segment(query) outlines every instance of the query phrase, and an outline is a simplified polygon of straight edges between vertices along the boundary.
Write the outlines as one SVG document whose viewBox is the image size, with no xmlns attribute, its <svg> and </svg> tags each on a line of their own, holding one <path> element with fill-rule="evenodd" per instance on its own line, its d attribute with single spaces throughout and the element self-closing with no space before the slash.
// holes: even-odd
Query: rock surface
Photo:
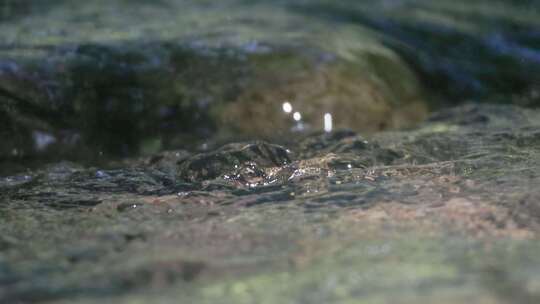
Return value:
<svg viewBox="0 0 540 304">
<path fill-rule="evenodd" d="M 539 105 L 539 13 L 537 1 L 475 0 L 308 1 L 180 0 L 139 1 L 129 0 L 44 1 L 0 0 L 0 303 L 401 303 L 485 303 L 540 303 L 540 111 L 533 108 Z M 333 131 L 322 132 L 323 114 L 332 114 Z"/>
<path fill-rule="evenodd" d="M 454 103 L 469 99 L 525 105 L 538 105 L 539 92 L 538 15 L 534 5 L 501 0 L 453 1 L 340 1 L 254 1 L 228 0 L 219 2 L 165 0 L 149 3 L 140 2 L 91 0 L 74 5 L 66 1 L 5 1 L 1 2 L 0 94 L 0 135 L 4 143 L 0 149 L 0 161 L 12 167 L 17 162 L 66 159 L 96 163 L 105 158 L 150 154 L 167 149 L 193 148 L 202 144 L 259 139 L 274 140 L 291 136 L 291 130 L 321 130 L 324 113 L 332 113 L 336 128 L 349 128 L 366 134 L 383 130 L 409 128 L 425 118 L 429 110 L 449 102 Z M 300 126 L 280 109 L 287 100 L 303 118 Z M 3 171 L 16 172 L 21 167 Z"/>
<path fill-rule="evenodd" d="M 345 25 L 329 28 L 323 20 L 307 18 L 280 4 L 255 3 L 248 5 L 240 1 L 221 2 L 165 0 L 149 4 L 93 0 L 75 5 L 64 2 L 44 8 L 40 4 L 5 5 L 23 13 L 24 18 L 9 19 L 1 24 L 3 45 L 0 49 L 0 110 L 2 138 L 17 133 L 17 139 L 8 139 L 0 150 L 0 158 L 11 161 L 49 157 L 76 160 L 99 160 L 99 156 L 120 157 L 148 154 L 165 149 L 192 148 L 207 141 L 227 141 L 245 139 L 275 139 L 290 134 L 297 123 L 282 111 L 282 104 L 289 101 L 302 116 L 303 129 L 322 129 L 322 116 L 329 111 L 334 115 L 335 126 L 371 132 L 392 128 L 409 127 L 426 117 L 428 109 L 423 90 L 411 68 L 372 33 L 357 26 Z M 147 21 L 133 24 L 134 19 Z"/>
<path fill-rule="evenodd" d="M 533 303 L 540 299 L 538 241 L 540 226 L 539 188 L 540 180 L 540 112 L 512 106 L 489 106 L 468 105 L 436 113 L 416 130 L 379 133 L 368 141 L 351 131 L 309 135 L 287 148 L 260 142 L 229 145 L 211 152 L 191 155 L 183 151 L 130 161 L 119 169 L 86 168 L 70 163 L 61 163 L 21 175 L 5 177 L 0 181 L 2 228 L 0 239 L 0 301 L 7 302 L 100 303 L 104 300 L 119 303 L 154 301 L 173 304 L 179 297 L 193 303 L 274 303 L 283 302 L 338 303 L 359 300 L 381 303 L 467 303 L 473 300 L 482 303 Z"/>
</svg>

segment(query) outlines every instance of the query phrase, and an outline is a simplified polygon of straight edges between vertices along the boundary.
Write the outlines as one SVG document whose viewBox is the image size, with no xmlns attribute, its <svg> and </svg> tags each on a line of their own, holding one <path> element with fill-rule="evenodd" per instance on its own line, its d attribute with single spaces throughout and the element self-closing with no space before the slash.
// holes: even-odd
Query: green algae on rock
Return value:
<svg viewBox="0 0 540 304">
<path fill-rule="evenodd" d="M 280 111 L 282 102 L 290 101 L 303 117 L 303 127 L 307 130 L 321 129 L 322 114 L 330 111 L 335 117 L 336 127 L 345 127 L 364 132 L 411 126 L 424 118 L 427 112 L 423 91 L 411 69 L 373 33 L 359 27 L 346 25 L 329 29 L 324 21 L 304 17 L 285 9 L 275 10 L 275 14 L 265 14 L 268 4 L 245 5 L 240 2 L 230 1 L 243 9 L 224 15 L 222 5 L 196 1 L 164 1 L 153 4 L 136 3 L 129 6 L 94 0 L 73 6 L 68 3 L 51 6 L 48 10 L 30 9 L 26 18 L 6 20 L 2 25 L 7 47 L 0 50 L 3 57 L 0 67 L 0 88 L 9 94 L 0 94 L 2 100 L 10 104 L 9 108 L 0 108 L 1 115 L 6 116 L 9 130 L 17 132 L 23 140 L 10 142 L 2 151 L 2 158 L 7 160 L 28 159 L 43 157 L 97 160 L 109 157 L 128 156 L 174 148 L 192 148 L 200 143 L 202 138 L 218 142 L 254 138 L 275 140 L 288 135 L 295 126 L 294 120 Z M 37 150 L 35 134 L 44 134 L 49 140 Z M 226 30 L 216 32 L 216 25 L 221 23 L 238 34 L 231 37 Z M 132 25 L 133 16 L 139 16 L 148 22 Z M 157 14 L 165 14 L 171 18 L 149 18 Z M 249 22 L 255 16 L 262 18 L 260 23 Z M 293 26 L 300 21 L 304 27 Z M 290 32 L 283 36 L 284 27 Z"/>
<path fill-rule="evenodd" d="M 498 1 L 492 5 L 480 0 L 465 7 L 461 1 L 453 6 L 445 2 L 419 1 L 415 2 L 375 3 L 363 1 L 332 3 L 323 0 L 306 3 L 291 1 L 261 2 L 226 1 L 221 3 L 167 0 L 153 3 L 133 3 L 94 0 L 74 5 L 64 1 L 54 1 L 49 4 L 4 2 L 2 8 L 17 11 L 22 17 L 2 20 L 2 33 L 5 43 L 0 52 L 0 88 L 10 94 L 0 94 L 4 134 L 15 132 L 18 139 L 7 138 L 1 150 L 2 159 L 11 161 L 63 156 L 76 160 L 97 160 L 113 156 L 123 156 L 198 145 L 201 141 L 220 142 L 243 139 L 274 139 L 289 136 L 291 129 L 299 129 L 298 123 L 280 110 L 282 102 L 289 102 L 302 117 L 301 129 L 321 129 L 323 114 L 332 113 L 336 127 L 350 128 L 365 134 L 380 130 L 409 127 L 422 120 L 438 102 L 426 103 L 426 92 L 451 99 L 510 100 L 516 103 L 534 105 L 537 99 L 538 56 L 533 47 L 538 43 L 535 32 L 525 31 L 536 24 L 535 10 L 525 10 L 523 5 Z M 477 13 L 479 18 L 467 18 Z M 144 21 L 133 25 L 135 19 Z"/>
<path fill-rule="evenodd" d="M 200 154 L 179 151 L 129 162 L 115 170 L 90 168 L 64 163 L 0 180 L 0 214 L 3 219 L 0 240 L 0 278 L 6 288 L 0 288 L 0 301 L 47 301 L 65 303 L 97 303 L 105 300 L 120 303 L 144 302 L 151 299 L 170 304 L 180 297 L 192 302 L 213 303 L 218 299 L 224 303 L 280 302 L 284 301 L 322 303 L 390 302 L 413 303 L 467 303 L 474 299 L 490 303 L 530 303 L 540 297 L 537 250 L 540 215 L 538 211 L 540 154 L 538 140 L 540 111 L 510 106 L 488 106 L 469 105 L 436 113 L 417 129 L 378 133 L 368 141 L 350 131 L 311 135 L 289 147 L 293 153 L 279 146 L 265 143 L 235 144 Z"/>
<path fill-rule="evenodd" d="M 438 111 L 421 124 L 429 109 L 469 100 L 538 105 L 538 10 L 534 1 L 490 0 L 314 1 L 174 0 L 146 1 L 4 1 L 0 2 L 0 303 L 17 303 L 236 303 L 440 303 L 527 304 L 540 302 L 540 190 L 540 111 L 513 106 L 471 104 Z M 321 133 L 323 115 L 332 114 L 333 130 Z"/>
<path fill-rule="evenodd" d="M 427 107 L 416 77 L 398 57 L 391 54 L 378 54 L 359 50 L 351 59 L 329 58 L 319 63 L 312 59 L 308 60 L 293 54 L 270 54 L 254 55 L 255 81 L 244 90 L 235 102 L 227 103 L 215 110 L 222 127 L 229 127 L 235 132 L 256 137 L 272 138 L 277 134 L 287 134 L 297 123 L 290 114 L 284 113 L 281 105 L 288 101 L 292 106 L 293 110 L 301 114 L 303 127 L 312 130 L 323 130 L 323 115 L 330 112 L 333 117 L 337 128 L 348 128 L 366 133 L 389 129 L 396 129 L 410 127 L 426 117 Z"/>
<path fill-rule="evenodd" d="M 294 126 L 293 120 L 280 111 L 282 102 L 289 100 L 301 111 L 307 126 L 317 129 L 322 127 L 321 120 L 326 111 L 334 114 L 338 127 L 345 126 L 366 132 L 408 126 L 421 120 L 426 112 L 414 75 L 410 72 L 399 81 L 370 80 L 367 75 L 382 75 L 379 71 L 359 64 L 355 61 L 340 63 L 332 61 L 320 65 L 313 59 L 307 60 L 301 51 L 290 51 L 288 55 L 273 54 L 243 54 L 239 50 L 231 55 L 224 49 L 194 49 L 166 44 L 150 47 L 151 51 L 139 52 L 137 46 L 116 47 L 81 45 L 73 52 L 56 54 L 53 74 L 45 70 L 27 68 L 3 74 L 3 83 L 10 83 L 9 93 L 20 97 L 15 102 L 7 96 L 2 96 L 13 103 L 13 110 L 5 112 L 15 124 L 13 128 L 30 133 L 36 130 L 49 133 L 57 139 L 55 144 L 73 150 L 68 144 L 75 141 L 115 155 L 130 154 L 143 150 L 142 144 L 146 138 L 159 138 L 158 149 L 174 147 L 179 133 L 191 136 L 215 133 L 219 136 L 256 137 L 272 138 L 289 133 Z M 65 113 L 57 120 L 52 116 L 37 117 L 43 124 L 25 123 L 33 113 L 26 112 L 21 100 L 29 100 L 39 105 L 41 113 Z M 33 81 L 34 94 L 28 87 L 22 75 L 31 73 L 41 75 Z M 25 146 L 17 147 L 21 154 L 32 154 L 32 147 Z M 43 85 L 53 96 L 46 97 L 38 91 Z M 405 65 L 396 61 L 394 71 Z M 47 83 L 54 83 L 55 88 L 49 88 Z M 400 86 L 408 87 L 407 91 L 401 91 Z"/>
</svg>

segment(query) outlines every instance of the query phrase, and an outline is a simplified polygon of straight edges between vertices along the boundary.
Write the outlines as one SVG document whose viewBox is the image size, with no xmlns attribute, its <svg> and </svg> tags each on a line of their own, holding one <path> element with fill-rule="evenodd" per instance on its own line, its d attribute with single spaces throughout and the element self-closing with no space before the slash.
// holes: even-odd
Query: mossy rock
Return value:
<svg viewBox="0 0 540 304">
<path fill-rule="evenodd" d="M 352 59 L 345 59 L 326 54 L 329 58 L 320 60 L 325 54 L 319 54 L 318 59 L 301 53 L 283 52 L 251 55 L 248 62 L 254 68 L 254 78 L 233 102 L 229 102 L 212 110 L 221 126 L 230 128 L 235 134 L 244 134 L 254 137 L 274 138 L 291 133 L 293 129 L 322 130 L 324 113 L 332 114 L 335 128 L 347 128 L 367 134 L 382 130 L 411 127 L 426 117 L 428 110 L 422 90 L 413 72 L 396 56 L 360 52 Z M 284 113 L 282 106 L 285 102 L 291 103 L 293 109 L 291 113 Z M 301 114 L 301 122 L 294 121 L 292 114 L 297 111 Z"/>
<path fill-rule="evenodd" d="M 468 303 L 480 300 L 489 303 L 536 303 L 540 296 L 539 275 L 540 191 L 536 186 L 540 180 L 539 111 L 510 106 L 487 106 L 470 105 L 436 113 L 420 127 L 406 131 L 380 132 L 367 141 L 350 130 L 309 136 L 291 147 L 294 157 L 282 146 L 264 142 L 231 144 L 197 155 L 180 151 L 118 163 L 116 169 L 88 167 L 64 162 L 0 179 L 0 229 L 0 281 L 11 288 L 0 288 L 0 302 L 100 303 L 104 301 L 117 303 L 176 302 L 179 298 L 196 303 L 308 302 L 313 303 L 395 303 L 397 298 L 402 303 Z M 481 112 L 485 120 L 473 119 Z"/>
</svg>

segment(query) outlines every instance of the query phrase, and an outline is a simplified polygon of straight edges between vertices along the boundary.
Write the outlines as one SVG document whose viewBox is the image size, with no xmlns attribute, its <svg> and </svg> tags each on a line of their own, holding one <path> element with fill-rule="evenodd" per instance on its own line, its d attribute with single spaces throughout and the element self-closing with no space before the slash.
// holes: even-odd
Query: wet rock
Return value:
<svg viewBox="0 0 540 304">
<path fill-rule="evenodd" d="M 197 182 L 214 179 L 218 177 L 222 177 L 236 179 L 242 179 L 259 177 L 264 179 L 265 173 L 265 169 L 282 166 L 291 162 L 290 155 L 291 152 L 281 146 L 258 142 L 259 143 L 233 144 L 227 145 L 213 152 L 196 155 L 180 162 L 178 172 L 178 176 L 183 179 L 192 182 Z"/>
<path fill-rule="evenodd" d="M 346 130 L 339 130 L 329 133 L 324 133 L 320 135 L 313 135 L 305 139 L 299 143 L 299 150 L 303 152 L 302 157 L 308 158 L 316 156 L 321 156 L 330 153 L 340 156 L 347 156 L 353 160 L 347 164 L 357 163 L 361 163 L 363 167 L 378 165 L 387 165 L 391 164 L 396 160 L 402 157 L 400 152 L 381 147 L 377 142 L 371 142 L 353 132 Z M 344 159 L 342 162 L 347 163 Z M 348 166 L 349 170 L 352 167 Z"/>
<path fill-rule="evenodd" d="M 124 212 L 132 210 L 140 207 L 141 205 L 142 204 L 134 203 L 121 203 L 123 204 L 119 204 L 116 209 L 117 209 L 118 212 Z"/>
<path fill-rule="evenodd" d="M 347 2 L 338 4 L 325 1 L 316 1 L 316 3 L 293 3 L 289 6 L 297 12 L 327 20 L 369 28 L 383 34 L 386 45 L 411 64 L 418 73 L 422 83 L 428 89 L 432 89 L 435 94 L 450 97 L 451 101 L 472 99 L 490 102 L 513 103 L 532 106 L 539 103 L 537 70 L 540 66 L 538 48 L 539 36 L 532 23 L 538 16 L 537 3 L 529 2 L 487 1 L 481 0 L 474 4 L 474 9 L 463 1 L 453 5 L 445 2 L 419 1 L 414 4 L 399 1 L 375 5 L 361 1 L 354 3 Z"/>
<path fill-rule="evenodd" d="M 323 130 L 323 116 L 329 112 L 333 117 L 335 128 L 348 128 L 366 133 L 383 130 L 409 127 L 426 117 L 427 110 L 420 87 L 414 75 L 399 58 L 389 54 L 375 54 L 367 52 L 359 52 L 347 60 L 338 57 L 333 59 L 322 60 L 292 53 L 281 53 L 277 51 L 269 54 L 255 55 L 249 60 L 254 64 L 256 81 L 246 87 L 236 100 L 219 108 L 218 120 L 222 125 L 242 134 L 274 139 L 276 134 L 288 134 L 292 130 Z M 292 105 L 291 113 L 284 112 L 282 106 L 286 101 Z M 293 119 L 293 112 L 298 112 L 301 116 L 300 122 Z"/>
<path fill-rule="evenodd" d="M 411 126 L 424 118 L 427 112 L 423 91 L 412 69 L 370 32 L 353 30 L 346 26 L 332 29 L 317 20 L 303 20 L 302 16 L 283 10 L 279 14 L 284 21 L 275 27 L 268 27 L 274 17 L 266 15 L 266 8 L 257 5 L 239 10 L 232 16 L 224 16 L 221 4 L 205 5 L 196 1 L 186 3 L 169 0 L 149 5 L 137 2 L 128 6 L 118 2 L 108 11 L 97 0 L 83 3 L 84 9 L 78 9 L 66 4 L 50 5 L 50 11 L 32 10 L 25 23 L 18 19 L 12 19 L 5 24 L 6 46 L 0 50 L 4 59 L 0 64 L 0 99 L 5 102 L 0 108 L 6 145 L 0 151 L 0 157 L 9 160 L 59 158 L 86 161 L 93 164 L 104 159 L 154 153 L 167 149 L 192 148 L 201 144 L 200 137 L 206 142 L 224 142 L 242 139 L 266 139 L 276 141 L 302 130 L 312 131 L 322 128 L 322 116 L 328 112 L 334 116 L 335 127 L 345 127 L 364 132 Z M 235 39 L 224 33 L 215 33 L 214 21 L 233 26 L 235 31 L 246 31 Z M 284 101 L 289 101 L 303 117 L 300 125 L 280 109 Z M 101 26 L 89 27 L 74 24 L 75 20 L 86 20 L 86 13 L 95 16 Z M 32 134 L 45 134 L 53 140 L 41 146 Z M 148 23 L 133 26 L 133 16 L 139 16 Z M 262 23 L 253 24 L 248 21 L 253 15 L 260 16 Z M 186 28 L 194 29 L 194 22 L 201 34 L 196 38 Z M 171 17 L 155 19 L 150 16 L 158 12 Z M 296 34 L 284 37 L 282 26 Z M 56 22 L 48 22 L 48 14 L 53 14 Z M 178 24 L 170 25 L 164 20 L 177 20 Z M 298 45 L 298 39 L 304 39 L 308 45 Z M 295 26 L 301 19 L 304 27 Z M 321 37 L 336 41 L 330 43 Z"/>
<path fill-rule="evenodd" d="M 535 21 L 539 15 L 531 1 L 360 1 L 174 1 L 120 1 L 90 0 L 74 4 L 63 0 L 32 13 L 31 4 L 7 20 L 0 12 L 2 32 L 0 72 L 0 158 L 11 167 L 0 181 L 0 302 L 113 303 L 261 303 L 342 303 L 346 302 L 401 303 L 536 303 L 540 293 L 540 216 L 540 111 L 514 106 L 472 104 L 440 111 L 418 126 L 402 130 L 426 116 L 425 87 L 438 97 L 452 97 L 448 105 L 468 98 L 534 105 L 538 99 Z M 334 115 L 332 132 L 318 133 L 324 112 Z M 85 159 L 85 164 L 53 162 L 59 159 Z M 430 100 L 433 109 L 446 102 Z M 289 114 L 282 105 L 287 100 L 292 108 Z M 269 137 L 266 142 L 242 141 Z M 140 154 L 137 158 L 109 159 Z"/>
<path fill-rule="evenodd" d="M 333 113 L 337 127 L 347 127 L 366 132 L 410 126 L 424 117 L 427 111 L 414 75 L 395 57 L 388 58 L 389 63 L 373 66 L 379 60 L 371 54 L 363 53 L 348 61 L 342 59 L 322 60 L 323 52 L 316 56 L 291 47 L 272 50 L 269 54 L 247 53 L 235 48 L 198 48 L 165 42 L 157 42 L 150 45 L 127 44 L 122 46 L 93 44 L 80 45 L 73 49 L 51 51 L 51 62 L 23 65 L 16 71 L 0 75 L 3 85 L 0 97 L 11 104 L 10 108 L 0 112 L 6 116 L 6 128 L 11 132 L 19 131 L 21 140 L 28 138 L 26 145 L 9 144 L 3 154 L 7 158 L 13 158 L 13 150 L 26 157 L 38 154 L 78 155 L 86 159 L 95 159 L 98 153 L 114 156 L 123 156 L 160 151 L 164 148 L 191 148 L 184 143 L 199 137 L 211 135 L 227 139 L 234 133 L 236 137 L 250 137 L 275 139 L 295 131 L 322 129 L 322 118 L 325 113 Z M 303 117 L 300 125 L 282 111 L 281 104 L 288 100 Z M 403 69 L 402 79 L 390 82 L 384 74 L 389 72 L 381 67 L 393 71 Z M 33 134 L 46 134 L 54 140 L 45 146 L 33 139 Z M 380 79 L 372 80 L 369 75 L 379 75 Z M 79 151 L 81 145 L 91 153 Z"/>
<path fill-rule="evenodd" d="M 450 290 L 450 302 L 465 303 L 458 291 L 467 290 L 471 295 L 491 297 L 483 286 L 454 285 L 464 277 L 473 276 L 488 286 L 495 284 L 486 277 L 485 266 L 509 273 L 530 285 L 538 279 L 530 269 L 538 266 L 536 237 L 540 229 L 537 204 L 540 160 L 536 136 L 540 128 L 537 111 L 517 107 L 469 105 L 434 114 L 433 118 L 416 129 L 377 133 L 368 140 L 351 131 L 310 134 L 290 147 L 294 155 L 283 146 L 262 142 L 228 144 L 215 150 L 199 154 L 177 151 L 140 159 L 127 160 L 117 169 L 99 169 L 63 163 L 28 172 L 28 177 L 14 176 L 1 182 L 0 207 L 3 234 L 0 240 L 0 279 L 13 287 L 6 291 L 0 289 L 0 301 L 47 299 L 74 302 L 83 294 L 90 303 L 106 299 L 122 300 L 141 297 L 134 290 L 158 290 L 166 301 L 178 294 L 212 302 L 219 297 L 232 303 L 242 296 L 232 289 L 249 290 L 256 300 L 267 296 L 267 289 L 289 279 L 288 289 L 295 299 L 305 299 L 313 284 L 326 284 L 327 275 L 318 277 L 317 273 L 333 274 L 347 293 L 365 292 L 367 297 L 377 297 L 381 293 L 358 288 L 358 281 L 349 279 L 372 268 L 378 272 L 365 279 L 375 288 L 406 285 L 407 292 L 419 284 L 436 280 L 442 285 L 423 287 L 433 291 Z M 480 122 L 475 119 L 459 119 L 479 113 L 488 118 Z M 333 287 L 319 294 L 336 300 Z M 527 299 L 536 297 L 536 289 L 522 291 Z M 177 291 L 185 283 L 192 292 Z M 434 303 L 422 297 L 412 302 Z M 431 270 L 418 277 L 418 268 Z M 3 260 L 14 266 L 3 270 Z M 406 273 L 396 279 L 395 269 Z M 509 278 L 502 285 L 513 286 Z M 82 252 L 98 252 L 87 257 Z M 43 265 L 61 265 L 45 269 Z M 392 295 L 402 295 L 398 288 Z"/>
</svg>

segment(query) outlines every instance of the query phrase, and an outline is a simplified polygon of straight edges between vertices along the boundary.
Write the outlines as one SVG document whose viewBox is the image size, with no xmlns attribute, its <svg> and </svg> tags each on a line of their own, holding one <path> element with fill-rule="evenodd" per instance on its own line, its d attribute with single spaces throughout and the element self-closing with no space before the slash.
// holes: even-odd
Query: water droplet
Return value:
<svg viewBox="0 0 540 304">
<path fill-rule="evenodd" d="M 293 109 L 291 103 L 287 101 L 285 101 L 284 103 L 283 101 L 282 108 L 285 113 L 291 113 Z"/>
<path fill-rule="evenodd" d="M 141 206 L 141 204 L 139 203 L 123 203 L 119 205 L 118 204 L 117 208 L 116 208 L 118 212 L 123 212 L 135 209 Z"/>
<path fill-rule="evenodd" d="M 333 126 L 332 115 L 329 113 L 325 113 L 324 116 L 324 131 L 327 132 L 331 132 L 333 128 Z"/>
<path fill-rule="evenodd" d="M 45 149 L 50 145 L 56 142 L 57 140 L 54 136 L 48 133 L 40 131 L 34 131 L 32 135 L 34 140 L 35 146 L 38 151 L 41 151 Z"/>
<path fill-rule="evenodd" d="M 96 178 L 106 178 L 110 177 L 110 175 L 103 171 L 99 170 L 97 171 L 96 172 Z"/>
</svg>

